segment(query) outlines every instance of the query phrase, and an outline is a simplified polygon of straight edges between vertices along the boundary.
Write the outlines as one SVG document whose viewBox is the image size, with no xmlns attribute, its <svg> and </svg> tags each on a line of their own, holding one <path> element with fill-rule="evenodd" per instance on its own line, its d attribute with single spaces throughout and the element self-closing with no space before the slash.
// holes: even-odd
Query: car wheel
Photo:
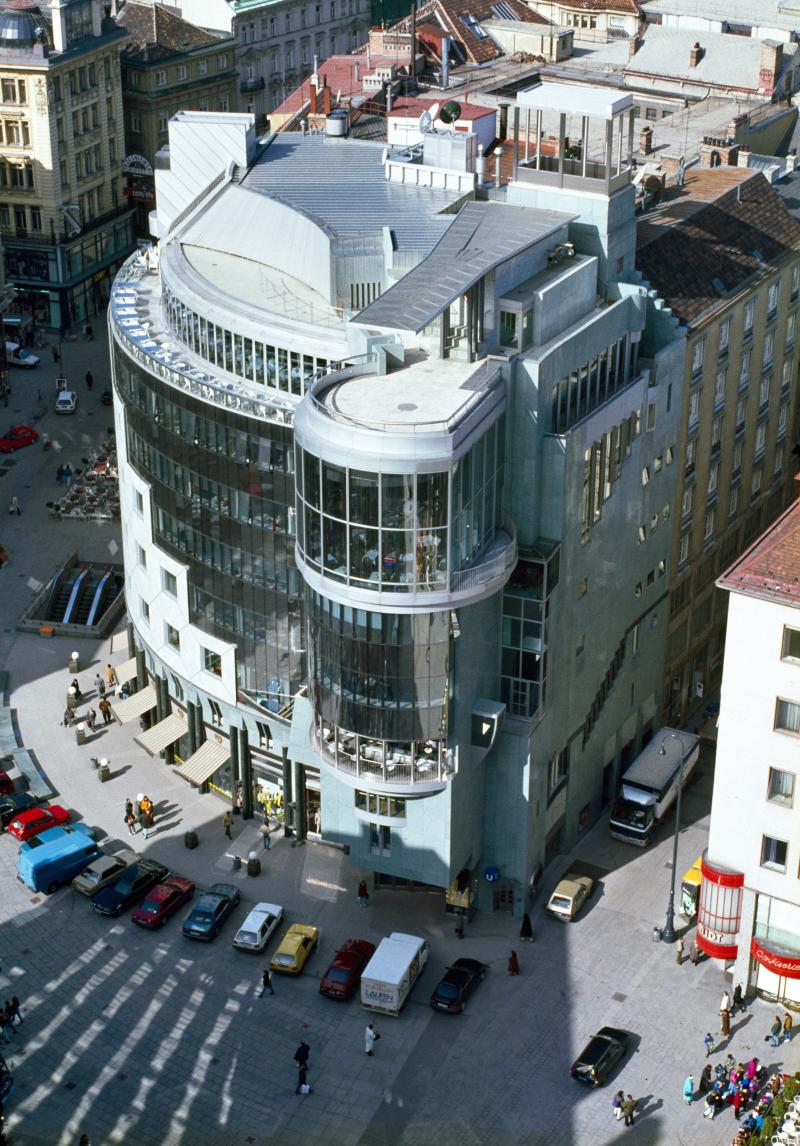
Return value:
<svg viewBox="0 0 800 1146">
<path fill-rule="evenodd" d="M 58 889 L 60 885 L 57 881 L 53 881 L 45 888 L 45 894 L 50 895 L 54 894 Z"/>
</svg>

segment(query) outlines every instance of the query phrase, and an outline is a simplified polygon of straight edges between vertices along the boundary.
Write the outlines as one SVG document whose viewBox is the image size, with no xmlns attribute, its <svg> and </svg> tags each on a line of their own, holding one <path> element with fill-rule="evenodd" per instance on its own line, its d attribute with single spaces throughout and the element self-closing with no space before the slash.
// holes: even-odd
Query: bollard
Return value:
<svg viewBox="0 0 800 1146">
<path fill-rule="evenodd" d="M 184 834 L 184 844 L 186 848 L 193 849 L 198 847 L 199 841 L 197 832 L 190 824 Z"/>
<path fill-rule="evenodd" d="M 80 746 L 85 745 L 86 741 L 86 727 L 85 723 L 81 722 L 76 725 L 76 743 Z"/>
<path fill-rule="evenodd" d="M 251 851 L 248 856 L 247 867 L 247 875 L 253 877 L 258 876 L 261 872 L 261 862 L 256 853 Z"/>
<path fill-rule="evenodd" d="M 110 779 L 110 769 L 108 760 L 104 758 L 99 761 L 98 772 L 99 780 L 104 783 Z"/>
<path fill-rule="evenodd" d="M 70 687 L 67 692 L 67 696 L 66 700 L 67 706 L 71 711 L 76 711 L 78 703 L 76 694 L 74 688 Z"/>
<path fill-rule="evenodd" d="M 662 930 L 659 926 L 655 926 L 652 931 L 652 935 L 651 937 L 653 942 L 662 942 Z"/>
<path fill-rule="evenodd" d="M 239 871 L 242 866 L 242 858 L 237 855 L 232 855 L 233 867 L 233 871 Z"/>
<path fill-rule="evenodd" d="M 69 673 L 74 676 L 78 674 L 80 670 L 79 663 L 79 653 L 76 651 L 72 651 L 70 655 L 68 670 Z"/>
</svg>

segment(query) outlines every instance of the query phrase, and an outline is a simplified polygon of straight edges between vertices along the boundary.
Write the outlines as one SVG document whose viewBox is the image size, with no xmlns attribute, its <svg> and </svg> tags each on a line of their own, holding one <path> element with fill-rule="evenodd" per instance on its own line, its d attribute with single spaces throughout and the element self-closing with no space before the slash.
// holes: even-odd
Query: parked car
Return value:
<svg viewBox="0 0 800 1146">
<path fill-rule="evenodd" d="M 29 351 L 16 342 L 6 342 L 6 348 L 7 360 L 10 365 L 26 368 L 33 368 L 39 365 L 40 359 Z"/>
<path fill-rule="evenodd" d="M 7 826 L 19 813 L 37 806 L 37 800 L 27 792 L 17 792 L 0 797 L 0 824 L 4 830 Z"/>
<path fill-rule="evenodd" d="M 109 916 L 118 916 L 145 896 L 150 889 L 163 880 L 168 875 L 168 869 L 157 861 L 146 859 L 139 859 L 136 863 L 129 865 L 112 881 L 92 896 L 92 907 L 98 913 Z"/>
<path fill-rule="evenodd" d="M 182 926 L 182 932 L 186 937 L 202 941 L 212 941 L 218 934 L 225 922 L 239 902 L 241 896 L 237 887 L 228 884 L 218 883 L 211 886 L 200 898 Z"/>
<path fill-rule="evenodd" d="M 38 440 L 39 434 L 35 428 L 27 425 L 17 425 L 10 428 L 0 439 L 0 453 L 10 453 L 30 445 Z"/>
<path fill-rule="evenodd" d="M 319 930 L 316 926 L 303 924 L 292 924 L 285 933 L 272 958 L 270 966 L 275 971 L 290 974 L 299 974 L 308 958 L 318 943 L 319 937 Z"/>
<path fill-rule="evenodd" d="M 20 846 L 20 851 L 30 851 L 43 846 L 55 839 L 59 839 L 71 834 L 78 834 L 94 840 L 96 834 L 95 829 L 84 823 L 80 822 L 75 824 L 67 823 L 48 828 L 36 835 L 31 837 Z"/>
<path fill-rule="evenodd" d="M 557 885 L 547 904 L 547 910 L 564 921 L 572 921 L 589 897 L 594 886 L 594 880 L 589 877 L 575 873 L 568 873 Z"/>
<path fill-rule="evenodd" d="M 608 1078 L 614 1068 L 626 1053 L 630 1037 L 627 1031 L 609 1027 L 602 1027 L 591 1039 L 570 1068 L 569 1075 L 579 1081 L 596 1086 L 602 1085 Z"/>
<path fill-rule="evenodd" d="M 283 918 L 283 908 L 279 905 L 263 902 L 257 904 L 254 909 L 250 912 L 232 940 L 233 946 L 239 949 L 254 952 L 262 951 Z"/>
<path fill-rule="evenodd" d="M 24 841 L 52 827 L 69 822 L 70 814 L 68 810 L 59 805 L 51 805 L 45 808 L 35 807 L 21 812 L 10 821 L 7 828 L 8 832 L 20 841 Z"/>
<path fill-rule="evenodd" d="M 67 390 L 61 390 L 58 394 L 54 410 L 56 414 L 74 414 L 77 406 L 77 396 L 75 392 Z"/>
<path fill-rule="evenodd" d="M 186 878 L 170 874 L 160 883 L 153 887 L 141 904 L 132 912 L 131 919 L 137 924 L 145 928 L 153 930 L 160 928 L 171 916 L 192 898 L 195 888 L 194 882 Z"/>
<path fill-rule="evenodd" d="M 348 939 L 336 953 L 320 982 L 319 993 L 333 999 L 349 999 L 359 987 L 362 973 L 375 951 L 375 945 L 368 941 L 359 939 Z"/>
<path fill-rule="evenodd" d="M 110 883 L 127 867 L 138 862 L 138 854 L 131 849 L 126 848 L 115 854 L 104 854 L 72 880 L 71 886 L 75 891 L 87 896 L 93 895 Z"/>
<path fill-rule="evenodd" d="M 477 960 L 469 958 L 460 958 L 448 967 L 431 995 L 429 1002 L 433 1009 L 456 1014 L 464 1011 L 468 997 L 485 978 L 487 965 Z"/>
<path fill-rule="evenodd" d="M 5 770 L 0 769 L 0 795 L 3 795 L 14 792 L 14 781 Z"/>
</svg>

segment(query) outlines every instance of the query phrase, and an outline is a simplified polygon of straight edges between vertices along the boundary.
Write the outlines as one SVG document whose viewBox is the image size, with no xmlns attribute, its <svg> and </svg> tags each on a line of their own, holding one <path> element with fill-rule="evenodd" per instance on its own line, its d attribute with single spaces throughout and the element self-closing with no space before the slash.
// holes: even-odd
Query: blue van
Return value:
<svg viewBox="0 0 800 1146">
<path fill-rule="evenodd" d="M 85 829 L 76 831 L 66 831 L 62 828 L 53 828 L 41 834 L 50 837 L 45 843 L 40 839 L 38 845 L 31 848 L 27 842 L 20 848 L 18 858 L 18 879 L 32 890 L 52 894 L 63 884 L 68 882 L 102 854 L 100 847 Z"/>
</svg>

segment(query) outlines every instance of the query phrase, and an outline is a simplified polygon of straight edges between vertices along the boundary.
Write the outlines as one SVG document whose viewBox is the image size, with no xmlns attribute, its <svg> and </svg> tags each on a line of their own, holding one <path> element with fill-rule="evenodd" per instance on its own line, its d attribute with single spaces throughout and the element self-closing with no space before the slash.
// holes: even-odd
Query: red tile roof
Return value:
<svg viewBox="0 0 800 1146">
<path fill-rule="evenodd" d="M 790 605 L 800 608 L 800 499 L 797 499 L 717 581 L 718 587 Z"/>
<path fill-rule="evenodd" d="M 392 117 L 419 117 L 424 110 L 429 110 L 435 101 L 431 99 L 424 100 L 412 97 L 398 97 L 393 100 L 392 111 L 388 114 Z M 457 100 L 461 108 L 459 119 L 464 121 L 475 120 L 490 116 L 495 116 L 496 112 L 494 108 L 471 104 Z M 438 101 L 441 107 L 443 101 Z"/>
<path fill-rule="evenodd" d="M 130 38 L 122 54 L 127 62 L 142 64 L 154 63 L 167 57 L 218 44 L 230 37 L 223 33 L 210 33 L 192 24 L 158 4 L 129 2 L 120 7 L 117 17 L 117 24 L 128 31 Z"/>
<path fill-rule="evenodd" d="M 697 172 L 697 199 L 687 176 L 684 200 L 672 198 L 661 208 L 643 217 L 637 229 L 637 267 L 681 322 L 687 325 L 698 322 L 710 310 L 717 307 L 748 279 L 793 250 L 800 250 L 800 225 L 762 174 L 744 169 L 718 168 Z M 713 195 L 716 172 L 718 192 Z"/>
<path fill-rule="evenodd" d="M 440 27 L 452 39 L 457 54 L 461 54 L 467 62 L 482 63 L 504 55 L 488 34 L 481 35 L 473 29 L 483 21 L 493 21 L 507 19 L 510 10 L 512 19 L 550 27 L 553 23 L 531 9 L 521 0 L 503 0 L 499 9 L 495 10 L 499 0 L 428 0 L 417 9 L 417 23 L 418 29 L 427 22 L 435 25 L 438 39 Z M 410 31 L 410 15 L 391 26 L 391 31 Z"/>
<path fill-rule="evenodd" d="M 352 96 L 363 93 L 363 77 L 374 72 L 376 66 L 387 66 L 408 62 L 400 57 L 379 56 L 372 52 L 370 66 L 365 55 L 339 55 L 330 57 L 317 68 L 321 86 L 325 83 L 330 90 L 333 104 L 340 92 L 342 101 L 347 102 Z M 280 116 L 291 115 L 299 111 L 310 99 L 311 74 L 302 82 L 271 114 Z"/>
</svg>

